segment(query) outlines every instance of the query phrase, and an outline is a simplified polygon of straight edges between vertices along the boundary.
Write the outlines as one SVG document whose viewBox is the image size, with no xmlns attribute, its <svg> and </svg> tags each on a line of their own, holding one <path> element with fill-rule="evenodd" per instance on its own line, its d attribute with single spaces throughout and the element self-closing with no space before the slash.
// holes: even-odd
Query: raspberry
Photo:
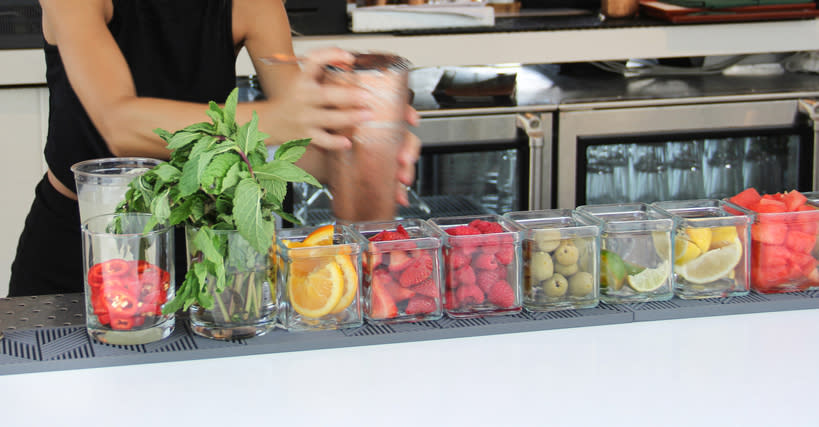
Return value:
<svg viewBox="0 0 819 427">
<path fill-rule="evenodd" d="M 515 250 L 514 246 L 510 245 L 505 245 L 500 248 L 495 254 L 497 261 L 502 264 L 507 265 L 511 263 L 514 260 Z"/>
<path fill-rule="evenodd" d="M 504 231 L 501 225 L 495 222 L 488 221 L 477 219 L 472 221 L 469 225 L 480 230 L 482 234 L 487 234 L 504 232 Z"/>
<path fill-rule="evenodd" d="M 427 254 L 424 254 L 416 258 L 412 258 L 411 264 L 402 272 L 399 279 L 399 283 L 401 286 L 408 287 L 419 283 L 428 278 L 432 272 L 433 268 L 433 258 Z"/>
<path fill-rule="evenodd" d="M 470 262 L 469 258 L 462 250 L 458 249 L 452 249 L 449 251 L 448 262 L 450 268 L 454 270 L 462 267 Z"/>
<path fill-rule="evenodd" d="M 475 285 L 476 278 L 475 273 L 471 266 L 468 265 L 454 271 L 454 276 L 455 282 L 457 286 L 471 285 Z"/>
<path fill-rule="evenodd" d="M 440 292 L 433 279 L 428 278 L 416 285 L 411 288 L 412 291 L 418 294 L 427 296 L 436 299 L 440 298 Z"/>
<path fill-rule="evenodd" d="M 484 293 L 477 286 L 473 284 L 474 285 L 461 285 L 457 290 L 455 294 L 460 306 L 471 305 L 475 305 L 483 303 L 484 299 Z"/>
<path fill-rule="evenodd" d="M 501 276 L 497 270 L 482 270 L 478 272 L 476 279 L 476 284 L 484 293 L 488 295 L 493 285 L 506 276 Z"/>
<path fill-rule="evenodd" d="M 481 231 L 473 227 L 461 225 L 462 226 L 458 226 L 446 229 L 446 232 L 451 235 L 457 236 L 466 235 L 477 235 L 482 234 Z"/>
<path fill-rule="evenodd" d="M 495 270 L 498 266 L 498 264 L 495 256 L 490 254 L 481 253 L 475 257 L 473 261 L 472 266 L 478 269 L 485 270 Z"/>
<path fill-rule="evenodd" d="M 487 298 L 489 302 L 499 307 L 508 308 L 515 305 L 515 295 L 513 290 L 509 284 L 504 280 L 496 282 L 492 287 Z"/>
<path fill-rule="evenodd" d="M 426 314 L 431 313 L 436 311 L 437 309 L 436 301 L 432 298 L 420 295 L 416 295 L 416 296 L 410 299 L 405 309 L 405 313 L 409 315 L 418 314 Z"/>
</svg>

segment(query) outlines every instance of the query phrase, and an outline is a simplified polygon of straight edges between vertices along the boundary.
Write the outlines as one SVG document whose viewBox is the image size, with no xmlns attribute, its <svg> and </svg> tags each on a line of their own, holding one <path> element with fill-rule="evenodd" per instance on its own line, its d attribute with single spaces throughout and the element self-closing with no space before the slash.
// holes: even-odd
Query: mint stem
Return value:
<svg viewBox="0 0 819 427">
<path fill-rule="evenodd" d="M 245 153 L 240 149 L 237 148 L 236 152 L 237 151 L 244 162 L 245 162 L 252 177 L 255 178 L 255 175 L 251 164 Z"/>
</svg>

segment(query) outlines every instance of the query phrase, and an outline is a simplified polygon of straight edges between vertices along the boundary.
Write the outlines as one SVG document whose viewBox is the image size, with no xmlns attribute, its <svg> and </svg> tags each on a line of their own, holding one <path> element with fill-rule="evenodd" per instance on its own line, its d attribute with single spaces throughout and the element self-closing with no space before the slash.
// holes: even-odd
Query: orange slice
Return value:
<svg viewBox="0 0 819 427">
<path fill-rule="evenodd" d="M 318 228 L 313 231 L 302 241 L 301 246 L 318 246 L 333 245 L 334 225 L 330 224 Z"/>
<path fill-rule="evenodd" d="M 291 274 L 287 286 L 288 295 L 292 306 L 301 315 L 312 318 L 319 318 L 328 314 L 336 307 L 343 295 L 345 284 L 342 270 L 337 262 L 329 262 L 307 274 Z"/>
<path fill-rule="evenodd" d="M 339 301 L 330 313 L 335 314 L 339 313 L 346 309 L 353 301 L 357 293 L 358 285 L 358 275 L 356 269 L 349 256 L 343 255 L 337 255 L 335 258 L 335 262 L 340 266 L 344 279 L 344 291 Z"/>
</svg>

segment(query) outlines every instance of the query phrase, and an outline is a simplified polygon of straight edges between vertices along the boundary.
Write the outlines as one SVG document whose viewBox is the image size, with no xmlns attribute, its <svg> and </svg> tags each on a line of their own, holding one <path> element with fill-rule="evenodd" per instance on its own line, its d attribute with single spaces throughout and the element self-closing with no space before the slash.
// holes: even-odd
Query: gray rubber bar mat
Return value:
<svg viewBox="0 0 819 427">
<path fill-rule="evenodd" d="M 0 299 L 0 331 L 4 336 L 0 340 L 0 375 L 164 362 L 382 344 L 592 326 L 658 320 L 819 308 L 819 290 L 798 293 L 766 295 L 752 293 L 746 296 L 720 299 L 688 300 L 674 299 L 663 302 L 612 305 L 602 304 L 590 309 L 543 312 L 523 312 L 511 315 L 464 319 L 443 318 L 437 321 L 375 325 L 366 323 L 360 328 L 325 331 L 293 332 L 275 330 L 263 336 L 245 340 L 220 341 L 199 337 L 191 332 L 184 317 L 178 317 L 175 330 L 171 336 L 155 343 L 127 346 L 109 345 L 90 339 L 85 329 L 81 294 Z"/>
</svg>

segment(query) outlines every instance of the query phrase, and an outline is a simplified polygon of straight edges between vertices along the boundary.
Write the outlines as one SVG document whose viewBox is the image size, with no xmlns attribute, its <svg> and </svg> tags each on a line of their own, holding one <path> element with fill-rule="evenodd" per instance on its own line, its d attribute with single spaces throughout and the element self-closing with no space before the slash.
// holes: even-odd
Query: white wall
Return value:
<svg viewBox="0 0 819 427">
<path fill-rule="evenodd" d="M 0 214 L 0 298 L 7 295 L 11 264 L 14 258 L 18 239 L 33 198 L 35 186 L 45 171 L 45 164 L 42 153 L 45 139 L 48 107 L 47 89 L 43 87 L 30 87 L 26 88 L 0 88 L 0 128 L 3 136 L 0 140 L 3 154 L 0 158 L 0 184 L 2 182 Z"/>
</svg>

